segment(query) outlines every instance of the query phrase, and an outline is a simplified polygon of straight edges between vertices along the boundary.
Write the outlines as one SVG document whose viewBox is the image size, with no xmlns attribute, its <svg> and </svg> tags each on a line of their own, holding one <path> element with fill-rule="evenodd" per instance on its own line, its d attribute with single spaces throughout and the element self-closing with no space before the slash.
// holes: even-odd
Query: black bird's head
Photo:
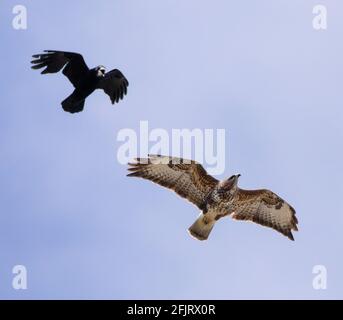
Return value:
<svg viewBox="0 0 343 320">
<path fill-rule="evenodd" d="M 95 69 L 97 77 L 104 77 L 106 72 L 106 68 L 103 66 L 101 65 L 95 68 Z"/>
</svg>

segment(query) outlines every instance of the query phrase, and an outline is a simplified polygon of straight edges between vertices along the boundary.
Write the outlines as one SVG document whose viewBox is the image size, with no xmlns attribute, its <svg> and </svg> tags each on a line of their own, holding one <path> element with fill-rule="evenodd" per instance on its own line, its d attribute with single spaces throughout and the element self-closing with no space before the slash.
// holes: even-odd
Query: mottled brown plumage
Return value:
<svg viewBox="0 0 343 320">
<path fill-rule="evenodd" d="M 137 158 L 135 163 L 129 163 L 130 167 L 128 170 L 132 172 L 127 176 L 141 177 L 152 181 L 163 186 L 173 190 L 179 195 L 187 199 L 194 204 L 200 209 L 202 209 L 207 195 L 216 185 L 219 181 L 207 174 L 203 166 L 193 160 L 189 160 L 173 157 L 166 157 L 158 155 L 151 155 L 145 159 Z"/>
<path fill-rule="evenodd" d="M 297 231 L 297 219 L 295 215 L 295 209 L 277 195 L 271 191 L 263 189 L 261 190 L 245 190 L 238 188 L 237 197 L 235 200 L 236 208 L 231 217 L 236 220 L 249 220 L 267 227 L 273 228 L 287 237 L 292 240 L 294 240 L 291 230 Z"/>
<path fill-rule="evenodd" d="M 295 215 L 295 210 L 286 202 L 273 192 L 265 189 L 259 190 L 244 190 L 237 187 L 239 175 L 233 175 L 228 179 L 220 181 L 207 174 L 206 170 L 197 162 L 180 158 L 150 154 L 148 158 L 138 158 L 135 163 L 130 163 L 128 169 L 131 173 L 128 176 L 140 177 L 151 181 L 173 190 L 179 195 L 187 199 L 203 211 L 200 216 L 188 230 L 195 237 L 200 240 L 207 239 L 216 221 L 226 216 L 230 216 L 236 220 L 245 220 L 252 221 L 261 225 L 272 228 L 293 240 L 292 230 L 297 231 L 297 219 Z"/>
</svg>

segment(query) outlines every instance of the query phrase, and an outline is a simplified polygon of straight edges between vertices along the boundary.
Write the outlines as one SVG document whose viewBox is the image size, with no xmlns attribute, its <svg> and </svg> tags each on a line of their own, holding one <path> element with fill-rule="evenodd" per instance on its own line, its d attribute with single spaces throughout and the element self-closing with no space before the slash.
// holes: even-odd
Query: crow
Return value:
<svg viewBox="0 0 343 320">
<path fill-rule="evenodd" d="M 128 81 L 118 68 L 106 73 L 105 66 L 100 65 L 92 69 L 89 69 L 82 55 L 78 53 L 50 50 L 46 50 L 41 54 L 36 54 L 32 56 L 35 60 L 30 61 L 33 64 L 32 69 L 38 69 L 45 68 L 40 74 L 57 73 L 64 67 L 62 72 L 70 81 L 73 85 L 75 89 L 71 95 L 69 96 L 61 103 L 64 111 L 74 113 L 82 111 L 84 107 L 85 99 L 96 89 L 103 89 L 106 94 L 110 97 L 112 104 L 117 103 L 127 94 Z"/>
</svg>

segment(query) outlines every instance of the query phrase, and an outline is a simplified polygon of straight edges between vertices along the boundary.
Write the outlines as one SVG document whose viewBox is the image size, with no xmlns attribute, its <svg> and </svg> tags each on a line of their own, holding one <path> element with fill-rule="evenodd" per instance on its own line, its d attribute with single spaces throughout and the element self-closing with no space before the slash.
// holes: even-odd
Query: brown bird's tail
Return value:
<svg viewBox="0 0 343 320">
<path fill-rule="evenodd" d="M 192 236 L 199 240 L 206 240 L 208 237 L 216 221 L 215 220 L 209 221 L 205 215 L 201 214 L 198 219 L 194 222 L 188 230 Z"/>
</svg>

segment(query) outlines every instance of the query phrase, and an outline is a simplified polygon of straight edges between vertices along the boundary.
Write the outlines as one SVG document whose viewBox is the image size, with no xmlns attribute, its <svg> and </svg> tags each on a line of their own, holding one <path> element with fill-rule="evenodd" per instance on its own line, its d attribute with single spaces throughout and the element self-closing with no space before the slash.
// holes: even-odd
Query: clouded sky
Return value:
<svg viewBox="0 0 343 320">
<path fill-rule="evenodd" d="M 337 0 L 322 0 L 328 11 L 328 29 L 317 31 L 312 27 L 313 9 L 317 1 L 261 0 L 257 1 L 197 0 L 172 0 L 28 1 L 20 1 L 27 9 L 27 30 L 15 30 L 12 25 L 14 0 L 2 0 L 0 6 L 0 66 L 2 71 L 0 133 L 1 154 L 0 185 L 0 298 L 13 298 L 199 299 L 282 298 L 342 298 L 343 274 L 342 246 L 343 240 L 342 172 L 343 30 L 343 4 Z M 216 225 L 208 241 L 200 242 L 191 238 L 186 231 L 198 214 L 197 209 L 171 192 L 146 181 L 126 177 L 126 167 L 117 162 L 117 151 L 120 146 L 117 135 L 121 128 L 138 129 L 141 120 L 148 120 L 150 128 L 162 128 L 170 132 L 174 128 L 221 128 L 226 130 L 225 156 L 226 160 L 225 173 L 217 178 L 222 179 L 234 173 L 241 173 L 240 186 L 247 189 L 269 188 L 291 203 L 297 211 L 299 230 L 293 243 L 274 231 L 253 224 L 223 219 Z M 74 115 L 63 112 L 59 103 L 72 92 L 72 86 L 62 74 L 42 76 L 30 68 L 31 55 L 46 49 L 81 52 L 89 66 L 104 65 L 109 69 L 120 68 L 130 81 L 129 95 L 113 108 L 108 97 L 99 91 L 88 98 L 84 112 Z M 14 290 L 12 268 L 19 264 L 27 268 L 27 290 Z M 313 290 L 314 265 L 324 265 L 327 270 L 327 290 Z"/>
</svg>

